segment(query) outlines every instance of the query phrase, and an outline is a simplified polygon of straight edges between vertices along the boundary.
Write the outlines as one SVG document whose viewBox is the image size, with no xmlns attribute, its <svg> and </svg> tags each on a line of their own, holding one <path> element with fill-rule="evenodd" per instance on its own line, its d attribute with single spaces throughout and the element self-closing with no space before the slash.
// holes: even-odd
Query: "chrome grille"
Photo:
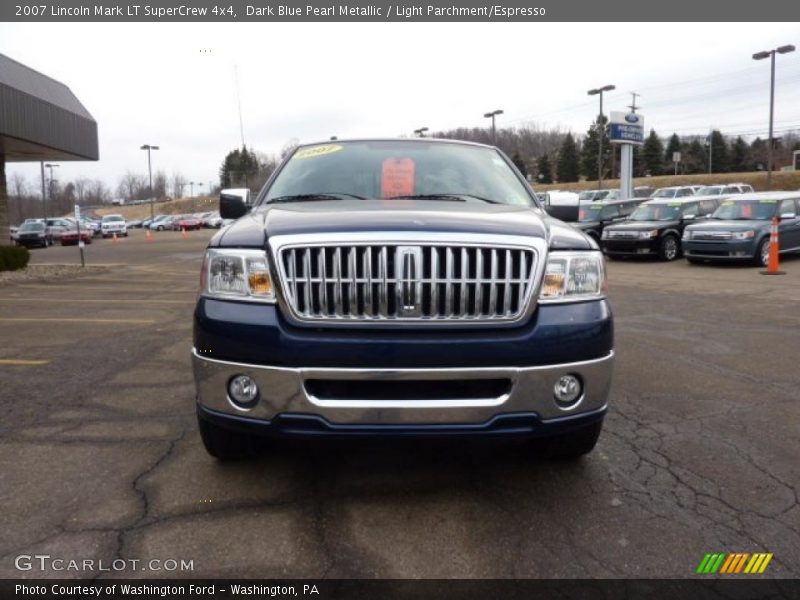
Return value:
<svg viewBox="0 0 800 600">
<path fill-rule="evenodd" d="M 635 239 L 639 237 L 639 231 L 611 230 L 607 230 L 607 239 Z"/>
<path fill-rule="evenodd" d="M 695 240 L 729 240 L 732 238 L 732 234 L 729 232 L 701 231 L 692 231 L 690 239 Z"/>
<path fill-rule="evenodd" d="M 528 307 L 536 265 L 536 252 L 532 248 L 459 244 L 400 244 L 344 243 L 340 244 L 294 245 L 281 247 L 278 252 L 279 273 L 286 302 L 295 318 L 305 321 L 439 321 L 466 320 L 481 322 L 512 321 L 521 317 Z"/>
</svg>

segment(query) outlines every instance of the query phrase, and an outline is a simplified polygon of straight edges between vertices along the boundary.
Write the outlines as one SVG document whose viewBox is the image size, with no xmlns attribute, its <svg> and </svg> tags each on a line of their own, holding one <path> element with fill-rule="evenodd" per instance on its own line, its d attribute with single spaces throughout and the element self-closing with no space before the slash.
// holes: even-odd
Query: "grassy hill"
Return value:
<svg viewBox="0 0 800 600">
<path fill-rule="evenodd" d="M 760 171 L 758 172 L 715 174 L 674 175 L 634 178 L 634 186 L 650 186 L 654 188 L 681 185 L 690 185 L 719 184 L 739 182 L 751 184 L 756 191 L 767 191 L 766 183 L 767 177 L 766 172 Z M 800 171 L 779 171 L 773 172 L 772 190 L 800 190 Z M 567 183 L 544 185 L 535 185 L 536 191 L 560 190 L 576 190 L 597 189 L 597 180 Z M 604 180 L 603 185 L 605 189 L 614 188 L 619 188 L 620 183 L 618 179 Z"/>
</svg>

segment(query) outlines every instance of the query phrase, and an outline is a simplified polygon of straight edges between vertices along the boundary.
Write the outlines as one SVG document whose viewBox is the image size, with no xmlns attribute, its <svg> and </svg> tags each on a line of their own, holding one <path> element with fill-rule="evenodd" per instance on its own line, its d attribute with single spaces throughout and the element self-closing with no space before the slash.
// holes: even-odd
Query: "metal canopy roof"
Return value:
<svg viewBox="0 0 800 600">
<path fill-rule="evenodd" d="M 67 86 L 28 67 L 0 53 L 0 155 L 6 162 L 56 160 L 95 160 L 99 158 L 97 131 L 97 124 L 91 115 Z"/>
</svg>

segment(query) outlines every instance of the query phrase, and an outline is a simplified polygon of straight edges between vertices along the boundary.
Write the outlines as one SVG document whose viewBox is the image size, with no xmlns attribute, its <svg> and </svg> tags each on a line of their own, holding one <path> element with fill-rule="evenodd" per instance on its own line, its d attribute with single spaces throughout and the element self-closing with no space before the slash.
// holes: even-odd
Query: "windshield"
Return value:
<svg viewBox="0 0 800 600">
<path fill-rule="evenodd" d="M 524 184 L 497 151 L 486 147 L 447 143 L 408 141 L 375 141 L 371 142 L 352 142 L 312 146 L 299 149 L 277 175 L 266 196 L 266 201 L 309 200 L 335 198 L 384 199 L 423 196 L 473 202 L 492 202 L 529 207 L 534 203 Z"/>
<path fill-rule="evenodd" d="M 767 200 L 734 201 L 724 201 L 717 210 L 713 213 L 712 218 L 716 219 L 735 220 L 766 220 L 772 218 L 776 212 L 778 201 L 766 199 Z"/>
<path fill-rule="evenodd" d="M 595 191 L 585 191 L 580 193 L 578 197 L 579 201 L 591 201 L 595 199 L 597 192 Z"/>
<path fill-rule="evenodd" d="M 578 221 L 600 221 L 602 217 L 603 209 L 604 207 L 601 205 L 592 205 L 590 206 L 582 206 L 578 213 Z"/>
<path fill-rule="evenodd" d="M 19 231 L 23 232 L 40 231 L 44 230 L 45 226 L 41 223 L 24 223 L 21 227 Z"/>
<path fill-rule="evenodd" d="M 630 217 L 630 220 L 637 221 L 663 221 L 678 220 L 683 206 L 679 203 L 662 203 L 660 204 L 646 204 L 638 206 Z"/>
<path fill-rule="evenodd" d="M 124 221 L 124 220 L 121 216 L 117 215 L 110 215 L 108 216 L 104 216 L 103 218 L 103 222 L 109 222 Z"/>
<path fill-rule="evenodd" d="M 672 198 L 676 196 L 677 190 L 674 188 L 663 188 L 656 190 L 652 197 L 657 198 Z"/>
<path fill-rule="evenodd" d="M 723 188 L 714 186 L 706 186 L 701 188 L 697 191 L 697 195 L 701 196 L 710 195 L 718 195 L 722 194 Z"/>
</svg>

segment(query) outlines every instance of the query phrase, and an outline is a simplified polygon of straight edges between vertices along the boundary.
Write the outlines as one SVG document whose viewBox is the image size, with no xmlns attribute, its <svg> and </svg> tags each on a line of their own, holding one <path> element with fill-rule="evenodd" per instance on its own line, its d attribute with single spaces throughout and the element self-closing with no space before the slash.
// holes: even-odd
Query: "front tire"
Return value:
<svg viewBox="0 0 800 600">
<path fill-rule="evenodd" d="M 596 422 L 565 434 L 539 440 L 541 454 L 547 458 L 559 460 L 576 460 L 591 452 L 595 447 L 602 429 L 603 420 Z"/>
<path fill-rule="evenodd" d="M 769 258 L 770 242 L 769 237 L 765 237 L 759 244 L 753 259 L 753 261 L 756 266 L 767 267 L 769 263 Z"/>
<path fill-rule="evenodd" d="M 678 258 L 680 251 L 680 246 L 677 238 L 673 235 L 666 235 L 661 241 L 659 248 L 659 257 L 664 261 L 672 261 Z"/>
<path fill-rule="evenodd" d="M 201 438 L 208 454 L 220 460 L 238 460 L 255 457 L 263 447 L 261 439 L 255 436 L 226 429 L 213 424 L 198 416 L 198 424 Z"/>
</svg>

